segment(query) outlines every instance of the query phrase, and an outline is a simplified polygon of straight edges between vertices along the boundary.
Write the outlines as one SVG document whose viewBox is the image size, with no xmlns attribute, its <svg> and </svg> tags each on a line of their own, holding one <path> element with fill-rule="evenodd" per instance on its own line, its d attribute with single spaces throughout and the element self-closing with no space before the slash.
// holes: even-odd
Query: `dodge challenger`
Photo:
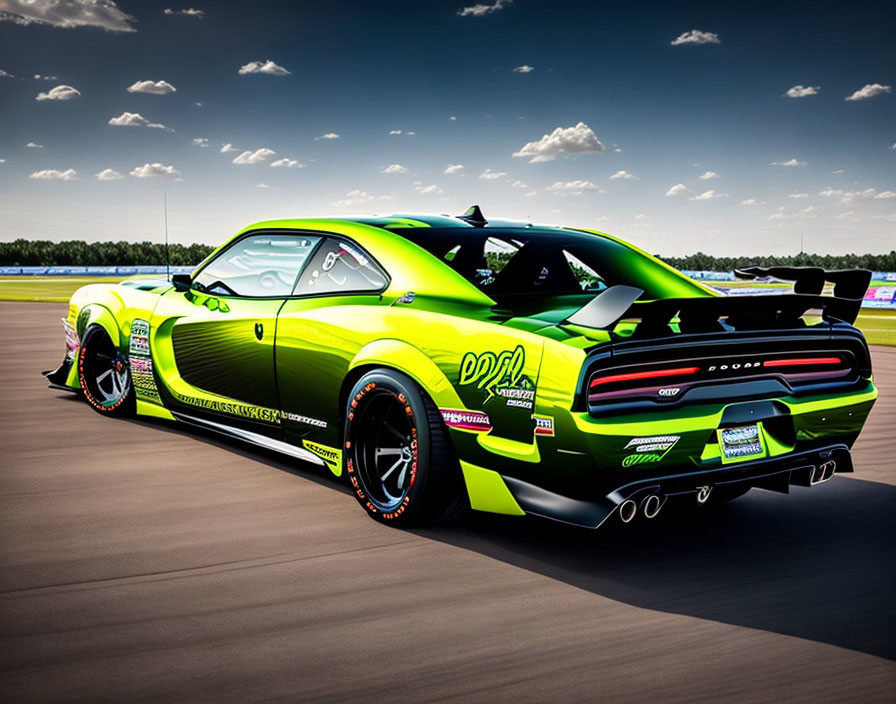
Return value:
<svg viewBox="0 0 896 704">
<path fill-rule="evenodd" d="M 803 268 L 746 269 L 740 275 L 793 281 L 792 291 L 767 295 L 723 296 L 616 237 L 594 231 L 486 219 L 476 205 L 462 215 L 279 220 L 254 224 L 235 235 L 187 275 L 82 286 L 72 297 L 65 321 L 66 354 L 61 366 L 46 374 L 52 387 L 77 391 L 101 415 L 134 414 L 200 426 L 320 465 L 347 482 L 360 505 L 373 518 L 392 525 L 422 524 L 471 509 L 509 515 L 535 515 L 594 529 L 614 515 L 624 522 L 656 516 L 670 497 L 697 505 L 728 501 L 755 487 L 787 493 L 792 485 L 815 486 L 852 469 L 850 451 L 877 396 L 866 341 L 853 325 L 871 273 Z"/>
</svg>

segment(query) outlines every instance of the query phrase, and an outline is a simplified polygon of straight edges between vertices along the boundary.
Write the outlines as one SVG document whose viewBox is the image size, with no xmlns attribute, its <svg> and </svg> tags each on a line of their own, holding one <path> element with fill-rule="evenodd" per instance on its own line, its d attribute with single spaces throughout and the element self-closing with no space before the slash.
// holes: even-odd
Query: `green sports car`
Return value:
<svg viewBox="0 0 896 704">
<path fill-rule="evenodd" d="M 187 275 L 83 286 L 72 296 L 65 326 L 67 352 L 61 367 L 46 374 L 52 387 L 79 390 L 91 407 L 108 416 L 133 413 L 201 426 L 323 466 L 348 481 L 362 508 L 379 521 L 397 525 L 421 524 L 471 509 L 509 515 L 532 514 L 594 529 L 615 513 L 624 522 L 657 516 L 668 498 L 690 496 L 695 504 L 728 500 L 756 487 L 788 493 L 789 486 L 822 484 L 838 472 L 851 472 L 850 451 L 877 396 L 866 341 L 853 325 L 870 272 L 799 268 L 745 269 L 743 277 L 771 276 L 794 281 L 793 292 L 767 295 L 723 296 L 615 237 L 592 231 L 491 220 L 475 206 L 463 215 L 284 220 L 256 223 L 237 234 Z"/>
</svg>

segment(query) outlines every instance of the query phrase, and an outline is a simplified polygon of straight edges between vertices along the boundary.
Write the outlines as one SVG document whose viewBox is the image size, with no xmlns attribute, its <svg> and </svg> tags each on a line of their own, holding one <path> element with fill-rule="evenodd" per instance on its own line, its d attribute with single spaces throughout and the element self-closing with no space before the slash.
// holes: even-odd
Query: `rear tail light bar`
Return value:
<svg viewBox="0 0 896 704">
<path fill-rule="evenodd" d="M 842 356 L 826 355 L 812 355 L 761 359 L 765 355 L 756 354 L 737 357 L 726 357 L 698 360 L 694 365 L 626 371 L 615 370 L 599 371 L 592 375 L 589 382 L 589 401 L 612 400 L 623 400 L 627 397 L 649 397 L 670 400 L 683 396 L 686 389 L 696 383 L 722 382 L 731 379 L 739 379 L 773 375 L 794 383 L 810 383 L 814 381 L 825 381 L 848 376 L 852 370 L 850 362 Z"/>
</svg>

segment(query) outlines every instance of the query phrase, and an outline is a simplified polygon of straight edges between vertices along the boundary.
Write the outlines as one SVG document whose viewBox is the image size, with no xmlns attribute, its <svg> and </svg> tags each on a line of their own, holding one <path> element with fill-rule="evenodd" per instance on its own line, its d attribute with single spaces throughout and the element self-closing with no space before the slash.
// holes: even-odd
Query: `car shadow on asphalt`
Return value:
<svg viewBox="0 0 896 704">
<path fill-rule="evenodd" d="M 473 512 L 462 521 L 411 530 L 418 536 L 463 548 L 622 603 L 812 640 L 896 660 L 896 486 L 837 476 L 833 481 L 811 488 L 792 487 L 789 496 L 755 489 L 742 498 L 721 506 L 670 505 L 654 520 L 639 518 L 625 526 L 614 517 L 598 530 L 583 529 L 533 517 L 505 517 Z M 166 432 L 183 434 L 346 494 L 345 501 L 353 501 L 347 486 L 326 470 L 204 430 L 167 422 L 140 419 L 124 421 L 150 425 Z"/>
<path fill-rule="evenodd" d="M 626 526 L 613 519 L 596 532 L 536 519 L 510 519 L 478 514 L 463 524 L 416 530 L 417 534 L 468 549 L 611 599 L 644 608 L 685 615 L 817 641 L 896 660 L 896 487 L 852 478 L 839 478 L 811 489 L 793 487 L 790 496 L 755 489 L 737 501 L 716 507 L 677 506 L 653 520 L 639 519 Z"/>
</svg>

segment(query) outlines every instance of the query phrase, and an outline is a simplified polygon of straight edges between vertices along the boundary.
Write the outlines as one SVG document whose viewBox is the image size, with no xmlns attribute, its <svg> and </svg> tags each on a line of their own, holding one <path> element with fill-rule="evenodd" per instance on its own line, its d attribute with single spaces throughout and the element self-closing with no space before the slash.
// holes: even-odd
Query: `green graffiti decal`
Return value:
<svg viewBox="0 0 896 704">
<path fill-rule="evenodd" d="M 507 387 L 515 386 L 521 377 L 525 363 L 525 350 L 520 344 L 513 350 L 505 350 L 496 355 L 492 352 L 485 352 L 478 354 L 471 352 L 465 353 L 461 362 L 459 384 L 466 385 L 476 383 L 478 389 L 486 389 L 492 395 L 496 386 Z"/>
</svg>

